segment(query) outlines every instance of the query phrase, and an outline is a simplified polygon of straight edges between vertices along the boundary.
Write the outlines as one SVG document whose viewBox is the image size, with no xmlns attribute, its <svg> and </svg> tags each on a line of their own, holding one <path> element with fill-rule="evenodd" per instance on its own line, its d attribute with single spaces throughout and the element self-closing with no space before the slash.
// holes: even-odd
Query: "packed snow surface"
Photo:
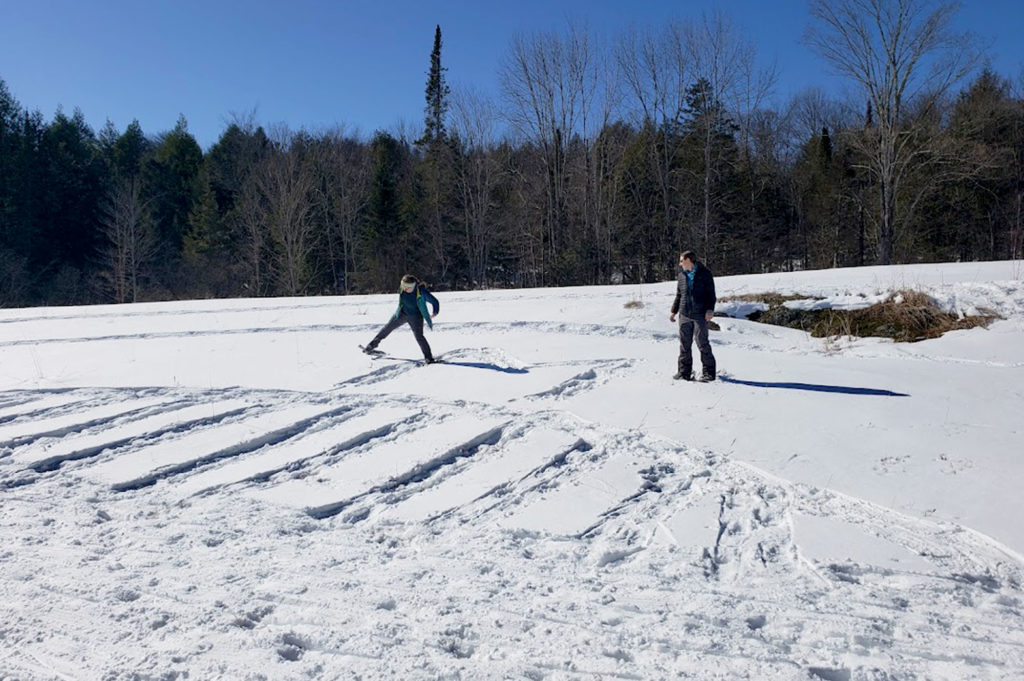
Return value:
<svg viewBox="0 0 1024 681">
<path fill-rule="evenodd" d="M 673 382 L 679 341 L 668 315 L 675 284 L 438 294 L 443 308 L 428 339 L 444 363 L 423 367 L 412 334 L 403 327 L 381 345 L 389 356 L 375 360 L 359 352 L 395 308 L 395 296 L 215 301 L 0 311 L 0 680 L 570 679 L 1015 680 L 1024 678 L 1024 286 L 1020 262 L 836 270 L 717 278 L 719 297 L 770 291 L 814 300 L 813 307 L 857 308 L 903 289 L 923 290 L 953 314 L 994 311 L 1003 317 L 991 325 L 912 345 L 877 339 L 823 339 L 742 319 L 752 303 L 722 303 L 712 339 L 721 379 L 712 383 Z"/>
</svg>

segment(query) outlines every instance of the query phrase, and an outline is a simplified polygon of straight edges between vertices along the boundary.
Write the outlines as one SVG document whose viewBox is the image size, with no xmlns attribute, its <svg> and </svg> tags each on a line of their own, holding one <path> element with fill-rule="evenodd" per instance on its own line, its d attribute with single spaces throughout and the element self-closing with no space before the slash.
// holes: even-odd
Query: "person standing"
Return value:
<svg viewBox="0 0 1024 681">
<path fill-rule="evenodd" d="M 680 271 L 677 284 L 677 291 L 670 313 L 670 321 L 675 322 L 678 312 L 679 318 L 680 350 L 677 373 L 672 378 L 693 381 L 693 367 L 692 344 L 695 336 L 701 356 L 702 370 L 701 381 L 711 381 L 716 379 L 716 361 L 708 338 L 708 323 L 712 320 L 716 299 L 713 274 L 707 267 L 698 261 L 693 251 L 687 250 L 681 254 L 679 259 Z"/>
<path fill-rule="evenodd" d="M 402 325 L 408 323 L 424 356 L 425 361 L 429 364 L 435 362 L 431 349 L 424 335 L 424 322 L 432 329 L 432 318 L 439 314 L 440 304 L 423 283 L 419 282 L 415 276 L 407 274 L 401 278 L 398 308 L 392 317 L 363 350 L 367 354 L 378 354 L 377 346 L 396 329 Z M 428 302 L 432 307 L 432 313 L 428 312 L 427 306 Z"/>
</svg>

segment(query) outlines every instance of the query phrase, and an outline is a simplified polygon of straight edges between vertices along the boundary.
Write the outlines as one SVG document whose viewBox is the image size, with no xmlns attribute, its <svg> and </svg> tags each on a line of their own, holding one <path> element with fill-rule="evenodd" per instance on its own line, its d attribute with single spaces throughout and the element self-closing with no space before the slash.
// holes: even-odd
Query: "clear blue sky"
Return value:
<svg viewBox="0 0 1024 681">
<path fill-rule="evenodd" d="M 0 0 L 0 76 L 25 110 L 40 110 L 49 121 L 60 106 L 69 114 L 78 107 L 97 133 L 109 118 L 120 131 L 137 118 L 148 136 L 171 129 L 181 113 L 204 150 L 215 142 L 234 114 L 255 111 L 258 124 L 314 129 L 342 124 L 369 137 L 376 129 L 393 129 L 402 121 L 417 127 L 422 124 L 423 93 L 436 24 L 441 24 L 444 43 L 442 57 L 450 86 L 471 86 L 490 94 L 498 93 L 499 67 L 514 34 L 563 30 L 570 19 L 584 21 L 598 35 L 615 36 L 625 27 L 656 27 L 671 19 L 695 18 L 719 6 L 756 45 L 763 63 L 776 62 L 779 74 L 779 99 L 814 84 L 834 92 L 839 86 L 820 59 L 799 42 L 809 21 L 806 0 L 515 0 L 493 3 L 483 0 L 253 0 Z M 957 28 L 972 31 L 988 43 L 992 66 L 1003 76 L 1018 79 L 1024 66 L 1024 0 L 965 0 Z"/>
</svg>

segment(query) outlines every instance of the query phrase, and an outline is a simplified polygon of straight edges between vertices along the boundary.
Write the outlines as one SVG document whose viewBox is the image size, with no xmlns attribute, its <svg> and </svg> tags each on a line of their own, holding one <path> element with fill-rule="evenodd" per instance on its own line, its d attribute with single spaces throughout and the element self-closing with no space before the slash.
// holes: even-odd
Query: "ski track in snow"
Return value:
<svg viewBox="0 0 1024 681">
<path fill-rule="evenodd" d="M 1005 545 L 959 525 L 917 517 L 827 489 L 789 482 L 717 452 L 582 419 L 562 406 L 638 367 L 634 358 L 574 359 L 537 365 L 489 347 L 467 347 L 445 354 L 446 365 L 422 368 L 399 357 L 370 361 L 363 372 L 322 393 L 265 389 L 158 387 L 13 390 L 0 394 L 0 531 L 7 541 L 0 549 L 0 679 L 243 679 L 325 678 L 727 679 L 1015 679 L 1024 675 L 1024 558 Z M 457 372 L 466 368 L 491 369 L 498 376 L 551 382 L 495 401 L 445 400 L 383 394 L 390 382 L 429 371 Z M 892 551 L 890 562 L 820 560 L 803 553 L 798 536 L 801 525 L 862 537 Z M 499 333 L 533 332 L 673 340 L 626 326 L 539 322 L 497 324 Z M 453 324 L 465 343 L 496 325 Z M 743 347 L 766 349 L 764 334 Z"/>
</svg>

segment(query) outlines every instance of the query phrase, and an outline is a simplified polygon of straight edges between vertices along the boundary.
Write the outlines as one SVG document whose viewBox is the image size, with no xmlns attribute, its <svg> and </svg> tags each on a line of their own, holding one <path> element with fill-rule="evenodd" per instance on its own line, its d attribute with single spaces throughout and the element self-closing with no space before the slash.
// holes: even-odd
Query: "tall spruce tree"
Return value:
<svg viewBox="0 0 1024 681">
<path fill-rule="evenodd" d="M 29 294 L 29 281 L 27 255 L 29 241 L 27 237 L 30 226 L 24 210 L 27 194 L 24 189 L 30 167 L 22 163 L 27 157 L 26 150 L 30 147 L 26 143 L 30 117 L 22 112 L 20 105 L 8 89 L 4 81 L 0 78 L 0 306 L 24 304 Z"/>
<path fill-rule="evenodd" d="M 423 136 L 417 142 L 423 153 L 419 179 L 425 204 L 421 217 L 426 226 L 426 240 L 429 249 L 428 260 L 430 270 L 427 275 L 445 281 L 449 279 L 449 270 L 452 260 L 452 250 L 456 242 L 452 234 L 451 224 L 453 184 L 451 177 L 453 161 L 446 128 L 446 122 L 450 91 L 444 76 L 446 70 L 441 63 L 442 36 L 439 24 L 436 28 L 425 94 L 425 123 Z"/>
<path fill-rule="evenodd" d="M 360 242 L 360 257 L 361 269 L 355 273 L 358 288 L 365 291 L 377 292 L 390 290 L 405 269 L 407 260 L 405 250 L 406 235 L 403 217 L 401 175 L 402 158 L 405 154 L 402 143 L 387 132 L 378 131 L 370 143 L 371 173 L 366 210 L 366 222 Z"/>
<path fill-rule="evenodd" d="M 15 182 L 20 174 L 15 162 L 21 143 L 19 131 L 20 105 L 7 88 L 6 83 L 0 78 L 0 247 L 7 246 L 8 236 L 13 226 L 15 206 Z"/>
<path fill-rule="evenodd" d="M 183 238 L 189 225 L 189 216 L 198 195 L 197 180 L 203 161 L 202 151 L 195 139 L 188 130 L 187 122 L 182 115 L 173 130 L 160 136 L 151 154 L 147 158 L 143 169 L 147 194 L 154 199 L 153 212 L 157 230 L 158 246 L 157 256 L 161 271 L 157 274 L 172 294 L 180 283 L 180 269 L 183 246 Z"/>
<path fill-rule="evenodd" d="M 43 178 L 38 228 L 39 239 L 34 244 L 32 259 L 38 268 L 44 289 L 39 292 L 45 301 L 63 304 L 79 304 L 90 301 L 86 278 L 96 252 L 101 205 L 104 194 L 105 169 L 96 137 L 79 109 L 69 118 L 60 111 L 42 136 L 40 150 Z"/>
<path fill-rule="evenodd" d="M 445 80 L 444 74 L 446 70 L 441 64 L 442 36 L 440 26 L 436 25 L 434 43 L 430 58 L 430 68 L 425 93 L 426 100 L 425 113 L 425 130 L 419 144 L 429 146 L 439 143 L 443 143 L 446 139 L 446 120 L 449 103 L 450 89 Z"/>
</svg>

